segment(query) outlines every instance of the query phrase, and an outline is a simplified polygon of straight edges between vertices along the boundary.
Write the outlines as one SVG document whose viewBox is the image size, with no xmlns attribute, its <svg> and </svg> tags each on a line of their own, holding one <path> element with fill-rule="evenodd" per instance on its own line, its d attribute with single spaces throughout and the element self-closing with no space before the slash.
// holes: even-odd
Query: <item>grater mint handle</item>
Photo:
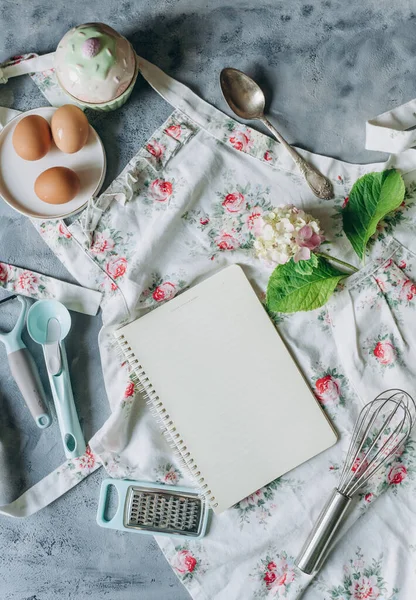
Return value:
<svg viewBox="0 0 416 600">
<path fill-rule="evenodd" d="M 127 490 L 131 483 L 130 481 L 107 478 L 101 483 L 97 514 L 97 524 L 102 527 L 114 529 L 124 529 L 123 517 L 124 511 L 124 502 Z M 106 507 L 107 509 L 108 494 L 110 486 L 112 486 L 116 489 L 118 496 L 118 503 L 117 510 L 112 519 L 108 520 L 105 517 Z"/>
</svg>

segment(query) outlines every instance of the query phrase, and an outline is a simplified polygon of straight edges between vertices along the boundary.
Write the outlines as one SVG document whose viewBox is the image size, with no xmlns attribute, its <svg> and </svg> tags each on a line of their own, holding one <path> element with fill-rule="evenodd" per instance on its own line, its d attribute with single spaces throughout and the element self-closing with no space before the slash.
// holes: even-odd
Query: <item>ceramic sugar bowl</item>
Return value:
<svg viewBox="0 0 416 600">
<path fill-rule="evenodd" d="M 123 105 L 129 97 L 131 93 L 138 75 L 138 66 L 135 52 L 129 41 L 110 27 L 101 23 L 88 23 L 73 28 L 67 32 L 58 45 L 55 55 L 55 65 L 57 80 L 64 91 L 79 105 L 97 110 L 107 111 L 116 109 Z"/>
</svg>

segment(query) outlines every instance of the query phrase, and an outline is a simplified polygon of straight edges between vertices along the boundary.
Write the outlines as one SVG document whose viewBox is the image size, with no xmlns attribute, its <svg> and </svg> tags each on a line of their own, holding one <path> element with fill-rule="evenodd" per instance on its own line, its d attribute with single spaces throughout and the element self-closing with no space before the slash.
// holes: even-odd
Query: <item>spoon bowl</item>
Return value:
<svg viewBox="0 0 416 600">
<path fill-rule="evenodd" d="M 27 328 L 29 333 L 33 340 L 39 344 L 44 345 L 49 343 L 53 340 L 48 340 L 48 324 L 52 319 L 56 320 L 59 325 L 59 331 L 58 338 L 52 341 L 57 342 L 63 340 L 69 332 L 71 325 L 71 318 L 69 312 L 63 304 L 55 300 L 40 300 L 33 304 L 28 313 L 27 320 Z"/>
<path fill-rule="evenodd" d="M 235 114 L 241 118 L 248 120 L 253 120 L 263 118 L 265 107 L 265 97 L 263 92 L 257 83 L 240 70 L 233 68 L 225 68 L 221 71 L 220 78 L 220 85 L 225 99 Z"/>
</svg>

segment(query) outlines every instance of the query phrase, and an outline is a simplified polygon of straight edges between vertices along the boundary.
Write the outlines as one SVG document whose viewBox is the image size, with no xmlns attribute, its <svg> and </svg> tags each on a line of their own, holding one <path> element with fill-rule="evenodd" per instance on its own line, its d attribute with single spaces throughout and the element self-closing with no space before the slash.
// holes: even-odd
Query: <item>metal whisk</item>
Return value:
<svg viewBox="0 0 416 600">
<path fill-rule="evenodd" d="M 321 564 L 331 543 L 354 496 L 382 467 L 387 465 L 405 444 L 410 434 L 416 418 L 416 405 L 413 399 L 408 393 L 401 390 L 392 389 L 383 392 L 363 408 L 356 423 L 338 487 L 334 490 L 296 560 L 298 568 L 308 574 L 314 572 Z"/>
</svg>

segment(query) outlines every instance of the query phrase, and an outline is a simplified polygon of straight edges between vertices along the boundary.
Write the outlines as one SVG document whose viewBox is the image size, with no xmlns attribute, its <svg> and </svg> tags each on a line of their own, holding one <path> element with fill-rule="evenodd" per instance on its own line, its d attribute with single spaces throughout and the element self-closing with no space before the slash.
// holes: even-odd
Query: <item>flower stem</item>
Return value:
<svg viewBox="0 0 416 600">
<path fill-rule="evenodd" d="M 348 263 L 332 256 L 319 252 L 314 253 L 318 256 L 320 256 L 329 260 L 337 263 L 345 267 L 350 269 L 355 272 L 359 272 L 359 269 Z"/>
</svg>

